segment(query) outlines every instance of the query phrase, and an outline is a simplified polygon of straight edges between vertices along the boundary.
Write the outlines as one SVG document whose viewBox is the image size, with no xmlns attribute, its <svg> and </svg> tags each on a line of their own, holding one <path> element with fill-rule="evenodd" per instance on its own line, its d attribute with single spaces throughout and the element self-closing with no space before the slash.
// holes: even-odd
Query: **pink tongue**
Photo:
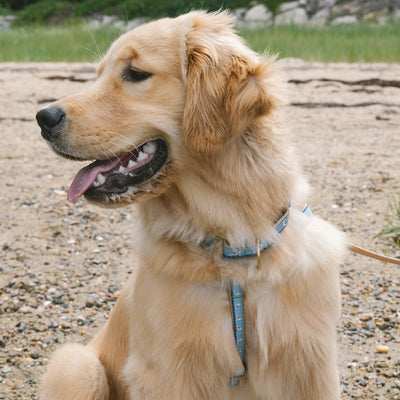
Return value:
<svg viewBox="0 0 400 400">
<path fill-rule="evenodd" d="M 119 158 L 117 158 L 109 161 L 103 162 L 96 161 L 89 165 L 83 168 L 78 172 L 71 185 L 68 191 L 68 201 L 74 202 L 92 185 L 96 178 L 99 173 L 109 172 L 118 166 L 121 162 Z"/>
</svg>

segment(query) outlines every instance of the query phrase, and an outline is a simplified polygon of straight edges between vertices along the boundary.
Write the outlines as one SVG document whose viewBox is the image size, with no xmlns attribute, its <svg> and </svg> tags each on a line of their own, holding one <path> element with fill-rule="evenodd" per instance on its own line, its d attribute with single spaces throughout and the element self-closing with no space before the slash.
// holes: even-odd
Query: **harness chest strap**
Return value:
<svg viewBox="0 0 400 400">
<path fill-rule="evenodd" d="M 240 285 L 236 283 L 231 282 L 230 287 L 231 306 L 232 310 L 233 324 L 233 328 L 236 346 L 238 353 L 244 366 L 244 320 L 243 299 L 242 290 Z M 242 374 L 233 376 L 230 380 L 229 386 L 235 386 L 238 384 L 240 377 L 245 373 L 245 366 Z"/>
<path fill-rule="evenodd" d="M 232 313 L 234 336 L 237 350 L 244 367 L 244 372 L 246 369 L 244 361 L 244 341 L 245 337 L 244 326 L 244 317 L 243 296 L 242 289 L 239 283 L 235 282 L 231 282 L 230 287 L 230 294 Z M 258 256 L 261 250 L 265 250 L 273 245 L 274 242 L 270 240 L 265 240 L 263 241 L 258 241 L 256 245 L 247 247 L 237 248 L 233 248 L 229 247 L 225 244 L 223 244 L 223 256 L 227 258 L 235 258 L 251 256 Z M 289 203 L 287 210 L 276 224 L 275 227 L 276 232 L 279 234 L 285 229 L 288 224 L 290 212 L 290 205 Z M 238 374 L 230 378 L 229 386 L 236 386 L 243 374 Z M 301 212 L 310 218 L 312 215 L 312 211 L 307 204 Z"/>
</svg>

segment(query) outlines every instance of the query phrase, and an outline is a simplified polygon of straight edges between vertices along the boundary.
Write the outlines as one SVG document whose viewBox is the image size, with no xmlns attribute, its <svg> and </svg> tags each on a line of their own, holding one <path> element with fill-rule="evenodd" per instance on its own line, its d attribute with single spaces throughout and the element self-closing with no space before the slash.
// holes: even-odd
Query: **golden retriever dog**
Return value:
<svg viewBox="0 0 400 400">
<path fill-rule="evenodd" d="M 336 351 L 336 326 L 340 312 L 339 264 L 345 247 L 342 234 L 322 220 L 303 211 L 306 193 L 305 185 L 280 117 L 282 88 L 271 57 L 260 56 L 248 48 L 232 29 L 232 17 L 226 12 L 210 13 L 195 11 L 173 19 L 166 18 L 138 27 L 117 39 L 98 67 L 98 79 L 82 93 L 66 97 L 37 113 L 43 136 L 57 154 L 71 159 L 96 161 L 79 171 L 69 190 L 68 198 L 75 202 L 82 194 L 88 200 L 107 208 L 137 203 L 137 219 L 132 227 L 135 231 L 134 275 L 126 284 L 106 324 L 88 345 L 66 344 L 57 351 L 48 366 L 42 388 L 42 400 L 201 400 L 206 399 L 331 400 L 340 398 Z M 233 283 L 241 288 L 244 313 L 234 314 L 230 290 Z M 244 316 L 243 362 L 238 348 L 236 324 Z M 224 252 L 251 248 L 251 253 L 238 257 Z"/>
</svg>

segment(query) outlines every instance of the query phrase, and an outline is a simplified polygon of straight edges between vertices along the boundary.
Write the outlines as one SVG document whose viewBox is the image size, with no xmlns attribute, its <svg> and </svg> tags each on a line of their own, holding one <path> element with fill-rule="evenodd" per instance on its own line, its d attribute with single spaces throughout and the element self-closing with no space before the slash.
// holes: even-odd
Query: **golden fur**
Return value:
<svg viewBox="0 0 400 400">
<path fill-rule="evenodd" d="M 163 138 L 168 145 L 168 162 L 152 180 L 157 183 L 102 201 L 105 206 L 125 205 L 139 200 L 134 275 L 125 286 L 108 322 L 87 347 L 69 343 L 58 350 L 49 364 L 42 390 L 42 400 L 199 400 L 206 399 L 331 400 L 340 398 L 336 356 L 335 333 L 340 310 L 338 267 L 344 248 L 342 234 L 317 217 L 308 218 L 301 213 L 305 200 L 305 185 L 293 156 L 288 136 L 279 119 L 281 90 L 272 59 L 252 52 L 233 31 L 231 17 L 225 13 L 192 12 L 177 18 L 155 21 L 125 34 L 114 43 L 99 67 L 99 76 L 94 85 L 83 93 L 65 98 L 55 104 L 67 112 L 68 121 L 59 144 L 53 144 L 55 151 L 63 155 L 83 159 L 107 158 L 158 137 Z M 245 359 L 248 371 L 237 387 L 228 387 L 230 376 L 244 369 L 235 347 L 227 288 L 231 280 L 239 281 L 245 293 Z M 216 239 L 208 249 L 201 245 L 205 237 L 224 237 L 234 247 L 255 243 L 257 239 L 274 238 L 275 244 L 261 254 L 260 268 L 256 269 L 256 257 L 225 259 L 221 257 L 221 241 Z M 126 82 L 120 77 L 127 64 L 151 73 L 151 78 L 138 83 Z M 273 234 L 275 221 L 288 201 L 292 204 L 288 227 L 276 238 Z"/>
</svg>

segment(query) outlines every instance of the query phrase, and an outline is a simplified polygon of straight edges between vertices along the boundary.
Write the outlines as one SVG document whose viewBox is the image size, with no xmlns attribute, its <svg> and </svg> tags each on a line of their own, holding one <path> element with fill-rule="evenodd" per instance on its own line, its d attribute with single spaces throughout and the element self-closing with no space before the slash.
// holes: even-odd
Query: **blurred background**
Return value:
<svg viewBox="0 0 400 400">
<path fill-rule="evenodd" d="M 103 55 L 112 41 L 122 33 L 152 19 L 175 16 L 196 9 L 214 10 L 229 9 L 236 17 L 236 27 L 254 49 L 260 52 L 269 50 L 283 57 L 296 57 L 311 61 L 372 61 L 393 62 L 400 61 L 400 0 L 300 0 L 296 1 L 274 0 L 230 0 L 220 1 L 206 0 L 198 1 L 168 0 L 164 1 L 148 0 L 1 0 L 0 5 L 0 61 L 95 61 Z"/>
</svg>

